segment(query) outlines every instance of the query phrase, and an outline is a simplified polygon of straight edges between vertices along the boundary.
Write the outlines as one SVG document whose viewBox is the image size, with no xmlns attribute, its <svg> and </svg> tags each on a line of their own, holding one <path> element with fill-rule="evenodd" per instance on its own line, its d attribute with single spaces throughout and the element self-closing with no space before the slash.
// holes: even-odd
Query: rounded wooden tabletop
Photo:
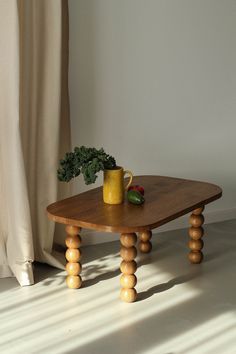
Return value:
<svg viewBox="0 0 236 354">
<path fill-rule="evenodd" d="M 127 232 L 135 232 L 153 229 L 189 212 L 199 207 L 209 203 L 221 197 L 222 193 L 221 188 L 216 185 L 208 183 L 177 178 L 158 176 L 138 176 L 133 178 L 133 184 L 139 184 L 143 186 L 145 190 L 145 202 L 141 205 L 135 205 L 131 204 L 125 200 L 123 204 L 117 205 L 111 205 L 103 203 L 102 191 L 102 187 L 96 188 L 72 197 L 53 203 L 47 207 L 48 217 L 55 222 L 79 226 L 83 228 L 92 229 L 99 231 L 114 232 L 122 233 Z"/>
</svg>

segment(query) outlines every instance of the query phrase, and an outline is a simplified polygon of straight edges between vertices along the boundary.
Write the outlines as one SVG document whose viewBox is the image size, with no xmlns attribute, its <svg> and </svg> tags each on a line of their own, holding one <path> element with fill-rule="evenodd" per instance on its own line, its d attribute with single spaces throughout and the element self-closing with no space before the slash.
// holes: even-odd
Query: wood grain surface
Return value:
<svg viewBox="0 0 236 354">
<path fill-rule="evenodd" d="M 128 233 L 151 230 L 209 203 L 221 197 L 222 191 L 219 186 L 208 183 L 170 177 L 158 176 L 139 176 L 134 177 L 133 184 L 139 184 L 143 186 L 145 190 L 145 203 L 142 205 L 136 205 L 130 204 L 126 199 L 123 204 L 117 205 L 111 205 L 103 203 L 102 191 L 102 187 L 96 188 L 72 197 L 54 203 L 48 206 L 47 210 L 48 216 L 51 220 L 60 223 L 78 226 L 84 228 L 107 232 Z"/>
</svg>

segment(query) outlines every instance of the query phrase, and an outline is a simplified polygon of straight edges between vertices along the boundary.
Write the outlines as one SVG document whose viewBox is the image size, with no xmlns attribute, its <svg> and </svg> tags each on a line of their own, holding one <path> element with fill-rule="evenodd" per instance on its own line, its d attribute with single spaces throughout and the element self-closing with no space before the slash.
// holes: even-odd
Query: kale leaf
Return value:
<svg viewBox="0 0 236 354">
<path fill-rule="evenodd" d="M 102 148 L 98 150 L 95 148 L 88 148 L 84 146 L 79 147 L 75 147 L 73 152 L 66 153 L 64 159 L 60 160 L 60 164 L 57 172 L 57 176 L 60 181 L 69 182 L 73 178 L 77 177 L 82 173 L 84 180 L 87 185 L 95 182 L 97 178 L 97 173 L 106 169 L 111 169 L 116 167 L 116 163 L 115 158 L 105 153 L 104 149 Z"/>
</svg>

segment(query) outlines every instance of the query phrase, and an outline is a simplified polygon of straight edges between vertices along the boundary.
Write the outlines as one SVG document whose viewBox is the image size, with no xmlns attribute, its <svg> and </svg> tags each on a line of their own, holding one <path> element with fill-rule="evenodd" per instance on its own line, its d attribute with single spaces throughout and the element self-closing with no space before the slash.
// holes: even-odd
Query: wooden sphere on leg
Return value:
<svg viewBox="0 0 236 354">
<path fill-rule="evenodd" d="M 78 275 L 68 275 L 66 278 L 66 283 L 68 287 L 68 288 L 73 289 L 77 289 L 81 287 L 82 281 L 81 277 Z"/>
<path fill-rule="evenodd" d="M 190 217 L 190 223 L 192 226 L 197 228 L 201 226 L 204 222 L 204 216 L 200 214 L 201 215 L 195 215 L 193 213 Z"/>
<path fill-rule="evenodd" d="M 191 251 L 189 254 L 189 261 L 194 264 L 200 264 L 202 262 L 203 258 L 203 253 L 200 251 Z"/>
<path fill-rule="evenodd" d="M 137 264 L 134 260 L 130 261 L 125 261 L 123 260 L 120 265 L 120 269 L 123 274 L 128 274 L 126 275 L 134 274 L 136 272 L 137 268 Z"/>
<path fill-rule="evenodd" d="M 65 240 L 65 243 L 68 248 L 79 248 L 81 244 L 81 237 L 78 235 L 68 235 Z"/>
<path fill-rule="evenodd" d="M 137 237 L 135 233 L 123 233 L 122 235 L 121 233 L 120 241 L 123 246 L 127 248 L 129 248 L 135 246 L 135 245 L 137 241 Z"/>
<path fill-rule="evenodd" d="M 127 248 L 123 246 L 122 245 L 120 252 L 120 254 L 123 260 L 127 261 L 131 261 L 135 259 L 137 255 L 137 252 L 136 247 L 132 246 L 132 247 Z"/>
<path fill-rule="evenodd" d="M 135 302 L 135 301 L 137 298 L 137 293 L 135 289 L 135 288 L 130 289 L 128 288 L 122 288 L 120 292 L 120 299 L 124 301 L 125 302 L 130 303 Z"/>
<path fill-rule="evenodd" d="M 144 242 L 140 241 L 139 244 L 139 248 L 140 252 L 145 253 L 150 253 L 152 249 L 152 243 L 150 241 Z"/>
<path fill-rule="evenodd" d="M 65 255 L 68 262 L 70 262 L 74 263 L 79 261 L 81 257 L 81 251 L 78 249 L 67 249 L 67 250 Z"/>
<path fill-rule="evenodd" d="M 123 288 L 130 288 L 128 289 L 134 288 L 137 282 L 137 279 L 135 275 L 133 274 L 128 275 L 126 274 L 122 274 L 120 279 L 120 283 Z"/>
<path fill-rule="evenodd" d="M 202 238 L 204 234 L 204 231 L 202 227 L 201 226 L 197 228 L 192 226 L 192 227 L 189 228 L 189 237 L 190 235 L 191 239 L 196 240 L 198 240 Z"/>
<path fill-rule="evenodd" d="M 139 234 L 139 240 L 145 242 L 150 241 L 150 240 L 152 237 L 152 232 L 149 230 L 141 232 Z"/>
<path fill-rule="evenodd" d="M 69 276 L 70 275 L 79 275 L 81 272 L 81 264 L 76 262 L 74 263 L 68 262 L 66 265 L 66 270 Z"/>
<path fill-rule="evenodd" d="M 196 240 L 190 239 L 192 240 L 190 240 L 188 245 L 189 245 L 190 250 L 195 251 L 199 251 L 203 248 L 204 242 L 203 244 L 203 240 L 200 239 Z"/>
</svg>

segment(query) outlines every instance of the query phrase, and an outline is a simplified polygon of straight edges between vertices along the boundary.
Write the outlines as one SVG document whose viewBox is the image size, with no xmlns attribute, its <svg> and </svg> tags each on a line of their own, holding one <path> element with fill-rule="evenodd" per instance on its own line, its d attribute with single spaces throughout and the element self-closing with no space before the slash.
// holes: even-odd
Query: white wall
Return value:
<svg viewBox="0 0 236 354">
<path fill-rule="evenodd" d="M 216 216 L 211 220 L 234 217 L 236 210 L 236 165 L 235 161 L 236 141 L 236 0 L 69 0 L 70 12 L 70 93 L 73 145 L 82 145 L 104 147 L 106 151 L 116 157 L 118 164 L 130 169 L 136 174 L 151 174 L 168 175 L 212 182 L 223 187 L 224 195 L 222 199 L 210 205 L 205 212 Z M 74 194 L 86 189 L 81 178 L 74 183 Z M 178 221 L 171 226 L 179 226 Z"/>
</svg>

